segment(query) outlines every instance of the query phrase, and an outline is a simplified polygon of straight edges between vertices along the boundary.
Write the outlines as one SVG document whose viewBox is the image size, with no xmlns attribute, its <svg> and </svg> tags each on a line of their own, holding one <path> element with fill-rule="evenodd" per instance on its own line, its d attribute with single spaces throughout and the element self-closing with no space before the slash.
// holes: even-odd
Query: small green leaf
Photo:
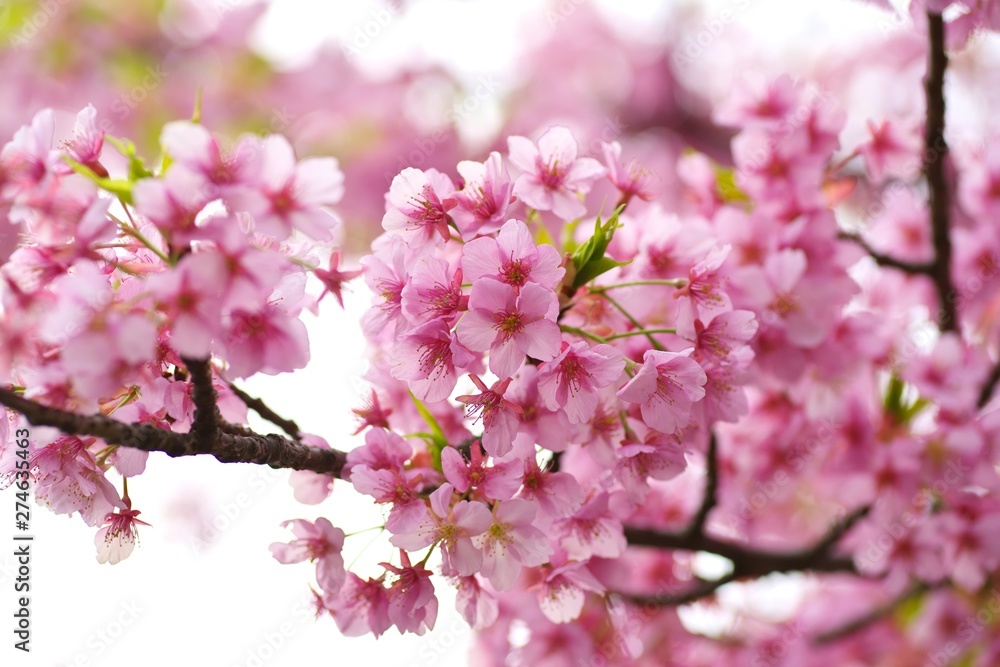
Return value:
<svg viewBox="0 0 1000 667">
<path fill-rule="evenodd" d="M 66 163 L 77 173 L 87 178 L 96 184 L 100 188 L 115 195 L 127 204 L 132 204 L 132 189 L 133 183 L 128 180 L 104 178 L 97 175 L 88 167 L 70 158 L 64 157 Z"/>
<path fill-rule="evenodd" d="M 444 448 L 448 446 L 447 440 L 439 423 L 433 415 L 419 399 L 411 392 L 409 392 L 418 412 L 428 425 L 431 432 L 424 438 L 429 446 L 433 464 L 436 470 L 441 471 L 441 454 Z"/>
<path fill-rule="evenodd" d="M 607 257 L 602 258 L 588 262 L 577 274 L 574 284 L 578 287 L 615 268 L 628 265 L 632 260 L 620 262 Z"/>
<path fill-rule="evenodd" d="M 912 596 L 899 604 L 894 613 L 894 617 L 898 624 L 904 628 L 908 627 L 918 616 L 923 608 L 924 604 L 924 594 Z"/>
<path fill-rule="evenodd" d="M 737 185 L 734 170 L 716 165 L 714 168 L 716 176 L 716 189 L 723 201 L 727 203 L 740 202 L 748 202 L 751 200 L 743 190 Z"/>
<path fill-rule="evenodd" d="M 604 256 L 607 248 L 611 241 L 615 231 L 620 225 L 619 216 L 624 209 L 624 204 L 616 209 L 606 223 L 602 224 L 600 216 L 596 219 L 594 234 L 583 244 L 574 251 L 571 257 L 577 272 L 572 284 L 573 290 L 577 289 L 596 277 L 622 264 Z"/>
<path fill-rule="evenodd" d="M 128 140 L 121 140 L 111 136 L 106 136 L 105 140 L 112 145 L 124 156 L 128 158 L 129 180 L 136 181 L 146 178 L 155 176 L 145 165 L 142 158 L 137 155 L 135 144 Z"/>
</svg>

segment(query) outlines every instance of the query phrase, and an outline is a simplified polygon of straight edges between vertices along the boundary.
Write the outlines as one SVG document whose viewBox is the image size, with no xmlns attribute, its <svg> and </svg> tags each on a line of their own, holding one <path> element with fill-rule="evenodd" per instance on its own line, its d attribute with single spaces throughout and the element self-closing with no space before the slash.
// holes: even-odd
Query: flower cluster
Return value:
<svg viewBox="0 0 1000 667">
<path fill-rule="evenodd" d="M 340 284 L 354 274 L 337 271 L 335 252 L 331 270 L 317 269 L 324 244 L 335 238 L 339 222 L 329 208 L 343 193 L 343 177 L 334 158 L 298 159 L 282 136 L 244 137 L 227 149 L 200 124 L 184 120 L 167 124 L 160 137 L 165 156 L 156 174 L 145 166 L 131 144 L 104 135 L 92 106 L 80 112 L 71 133 L 59 133 L 52 110 L 42 110 L 0 150 L 0 238 L 5 240 L 0 271 L 0 381 L 47 405 L 84 413 L 100 412 L 118 419 L 184 433 L 192 427 L 194 402 L 182 359 L 214 360 L 210 368 L 224 420 L 244 424 L 247 410 L 229 391 L 229 382 L 258 373 L 280 373 L 303 367 L 309 359 L 309 344 L 300 313 L 316 304 L 303 288 L 311 269 L 339 299 Z M 90 526 L 101 527 L 97 541 L 99 560 L 115 562 L 131 553 L 138 513 L 105 476 L 111 470 L 126 479 L 143 473 L 148 453 L 90 438 L 49 434 L 32 443 L 31 464 L 37 499 L 58 513 L 78 513 Z M 126 166 L 128 178 L 111 178 L 105 163 Z M 15 462 L 7 460 L 2 469 L 11 474 Z"/>
<path fill-rule="evenodd" d="M 554 125 L 535 142 L 521 136 L 510 137 L 508 161 L 495 151 L 482 163 L 461 162 L 457 183 L 441 171 L 406 169 L 391 182 L 381 236 L 362 262 L 364 279 L 375 296 L 363 324 L 373 350 L 370 380 L 394 413 L 367 431 L 365 444 L 349 453 L 346 475 L 356 489 L 388 508 L 386 527 L 402 561 L 374 580 L 318 578 L 325 606 L 345 633 L 363 628 L 378 635 L 390 626 L 420 633 L 433 625 L 436 606 L 425 566 L 436 549 L 440 554 L 440 571 L 458 590 L 459 609 L 473 627 L 488 628 L 499 615 L 496 595 L 515 590 L 534 591 L 540 611 L 554 624 L 578 620 L 588 596 L 602 596 L 607 590 L 592 570 L 595 559 L 618 559 L 626 549 L 622 523 L 642 505 L 652 485 L 672 479 L 687 469 L 686 453 L 702 449 L 711 422 L 736 420 L 747 410 L 742 388 L 755 355 L 749 345 L 757 326 L 754 312 L 734 309 L 725 263 L 730 246 L 705 242 L 676 258 L 676 270 L 652 272 L 636 231 L 667 215 L 649 208 L 641 219 L 624 213 L 632 198 L 648 199 L 646 171 L 619 165 L 621 146 L 606 146 L 607 165 L 579 154 L 577 140 L 568 129 Z M 605 223 L 577 225 L 587 212 L 585 195 L 604 180 L 618 190 L 621 202 Z M 399 436 L 429 429 L 435 435 L 416 441 Z M 326 540 L 313 554 L 323 554 L 337 540 Z M 293 547 L 274 545 L 278 555 Z"/>
</svg>

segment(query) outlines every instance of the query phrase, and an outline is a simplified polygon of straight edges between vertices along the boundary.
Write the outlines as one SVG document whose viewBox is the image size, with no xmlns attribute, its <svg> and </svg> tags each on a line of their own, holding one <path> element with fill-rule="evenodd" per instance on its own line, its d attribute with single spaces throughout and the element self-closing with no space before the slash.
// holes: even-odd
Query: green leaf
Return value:
<svg viewBox="0 0 1000 667">
<path fill-rule="evenodd" d="M 898 605 L 894 613 L 894 617 L 898 624 L 904 628 L 908 627 L 917 618 L 924 606 L 924 595 L 914 595 Z"/>
<path fill-rule="evenodd" d="M 64 158 L 67 164 L 77 173 L 82 175 L 92 181 L 100 188 L 120 198 L 125 204 L 132 204 L 132 190 L 133 182 L 128 180 L 104 178 L 96 175 L 89 167 L 67 157 Z"/>
<path fill-rule="evenodd" d="M 737 185 L 734 170 L 730 168 L 722 167 L 717 165 L 714 167 L 716 178 L 716 187 L 717 191 L 724 202 L 729 203 L 738 202 L 743 203 L 751 201 L 748 195 Z"/>
<path fill-rule="evenodd" d="M 622 264 L 604 256 L 607 248 L 611 241 L 615 231 L 620 225 L 619 216 L 626 206 L 622 205 L 616 209 L 606 223 L 602 224 L 600 216 L 596 219 L 594 234 L 583 244 L 574 251 L 571 257 L 576 271 L 576 275 L 573 281 L 572 288 L 577 289 L 598 276 Z"/>
<path fill-rule="evenodd" d="M 419 399 L 409 391 L 410 396 L 414 403 L 418 412 L 427 424 L 431 432 L 424 437 L 430 449 L 433 464 L 436 470 L 442 471 L 441 460 L 441 453 L 448 444 L 447 440 L 439 423 L 433 415 Z"/>
<path fill-rule="evenodd" d="M 612 259 L 608 257 L 604 257 L 588 262 L 577 274 L 573 286 L 578 287 L 615 268 L 628 265 L 632 260 L 621 262 Z"/>
<path fill-rule="evenodd" d="M 133 182 L 146 178 L 155 176 L 145 165 L 142 158 L 137 155 L 135 144 L 128 140 L 121 140 L 111 136 L 106 136 L 105 140 L 111 144 L 124 156 L 128 159 L 129 180 Z"/>
<path fill-rule="evenodd" d="M 202 88 L 199 86 L 196 91 L 196 96 L 193 114 L 192 115 L 191 121 L 196 124 L 201 124 L 202 106 Z"/>
</svg>

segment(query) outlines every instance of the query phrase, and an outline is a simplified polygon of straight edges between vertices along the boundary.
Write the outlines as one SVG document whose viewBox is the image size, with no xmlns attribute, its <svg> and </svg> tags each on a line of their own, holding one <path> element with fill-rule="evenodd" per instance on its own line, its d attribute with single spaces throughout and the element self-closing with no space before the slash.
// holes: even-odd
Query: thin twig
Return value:
<svg viewBox="0 0 1000 667">
<path fill-rule="evenodd" d="M 847 232 L 842 232 L 838 235 L 841 239 L 850 240 L 858 245 L 863 249 L 881 266 L 897 269 L 909 274 L 916 275 L 925 275 L 932 276 L 935 266 L 934 262 L 917 263 L 900 260 L 889 255 L 880 252 L 871 247 L 860 235 Z"/>
<path fill-rule="evenodd" d="M 249 408 L 255 411 L 259 416 L 282 429 L 288 435 L 293 439 L 297 440 L 301 440 L 301 432 L 299 427 L 295 421 L 280 416 L 260 399 L 250 396 L 234 384 L 229 382 L 229 389 Z"/>
<path fill-rule="evenodd" d="M 850 635 L 888 617 L 909 600 L 931 590 L 927 584 L 919 582 L 908 588 L 899 595 L 876 607 L 867 613 L 842 625 L 817 635 L 813 640 L 814 644 L 820 645 L 830 643 Z"/>
<path fill-rule="evenodd" d="M 702 501 L 686 531 L 690 535 L 703 533 L 706 521 L 712 509 L 718 504 L 718 450 L 717 439 L 713 430 L 710 434 L 706 456 L 706 473 L 705 488 Z"/>
</svg>

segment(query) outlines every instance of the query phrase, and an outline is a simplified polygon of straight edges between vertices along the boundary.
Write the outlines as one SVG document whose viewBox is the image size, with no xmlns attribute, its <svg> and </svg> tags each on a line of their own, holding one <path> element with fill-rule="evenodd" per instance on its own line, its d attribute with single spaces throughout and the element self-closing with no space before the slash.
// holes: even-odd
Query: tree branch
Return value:
<svg viewBox="0 0 1000 667">
<path fill-rule="evenodd" d="M 249 408 L 255 411 L 259 416 L 282 429 L 288 435 L 295 440 L 301 440 L 301 432 L 299 427 L 295 421 L 280 416 L 262 401 L 261 399 L 250 396 L 234 384 L 229 382 L 229 389 Z"/>
<path fill-rule="evenodd" d="M 691 603 L 712 595 L 724 585 L 733 581 L 735 577 L 734 573 L 730 573 L 716 580 L 698 580 L 697 584 L 682 592 L 654 596 L 622 595 L 627 600 L 636 604 L 656 606 L 678 606 Z"/>
<path fill-rule="evenodd" d="M 717 439 L 713 430 L 710 434 L 706 456 L 706 477 L 705 488 L 702 502 L 685 532 L 689 535 L 694 535 L 703 533 L 704 526 L 711 511 L 717 504 L 718 482 L 718 450 Z"/>
<path fill-rule="evenodd" d="M 908 588 L 899 595 L 874 608 L 869 612 L 851 621 L 816 636 L 813 640 L 814 644 L 821 645 L 833 642 L 850 635 L 862 629 L 891 615 L 902 605 L 911 599 L 931 590 L 929 585 L 919 582 Z"/>
<path fill-rule="evenodd" d="M 994 365 L 991 372 L 982 388 L 977 401 L 977 406 L 980 410 L 989 402 L 998 383 L 1000 383 L 1000 359 Z"/>
<path fill-rule="evenodd" d="M 839 238 L 851 241 L 858 245 L 863 249 L 875 260 L 878 265 L 897 269 L 909 274 L 916 275 L 925 275 L 932 276 L 935 266 L 934 262 L 918 263 L 914 263 L 901 260 L 880 252 L 871 247 L 860 235 L 847 232 L 840 232 Z"/>
<path fill-rule="evenodd" d="M 220 431 L 222 420 L 217 403 L 217 395 L 213 383 L 211 366 L 208 360 L 181 358 L 188 371 L 193 388 L 192 397 L 195 407 L 194 420 L 191 429 L 195 445 L 201 453 L 209 452 Z"/>
<path fill-rule="evenodd" d="M 772 573 L 797 571 L 858 573 L 852 558 L 835 554 L 837 543 L 869 511 L 868 507 L 859 508 L 837 523 L 813 545 L 802 549 L 784 552 L 767 551 L 713 537 L 704 531 L 707 518 L 718 501 L 719 468 L 718 463 L 718 443 L 715 431 L 711 431 L 706 456 L 706 478 L 703 499 L 689 525 L 681 532 L 668 532 L 632 526 L 625 526 L 624 533 L 629 545 L 686 551 L 703 551 L 724 557 L 733 563 L 733 571 L 719 580 L 705 581 L 682 593 L 650 597 L 640 596 L 624 596 L 631 601 L 646 604 L 684 604 L 710 595 L 721 586 L 735 579 L 761 577 Z"/>
<path fill-rule="evenodd" d="M 69 435 L 80 435 L 100 438 L 109 444 L 130 447 L 148 452 L 159 451 L 174 457 L 210 454 L 220 461 L 229 463 L 236 462 L 263 464 L 271 467 L 310 471 L 339 478 L 346 462 L 346 452 L 313 447 L 276 435 L 261 435 L 244 430 L 252 435 L 241 435 L 225 431 L 217 425 L 214 437 L 206 442 L 197 433 L 178 433 L 154 427 L 148 424 L 127 424 L 103 415 L 82 415 L 44 405 L 21 396 L 6 388 L 0 388 L 0 403 L 22 414 L 32 425 L 53 427 Z"/>
<path fill-rule="evenodd" d="M 952 250 L 949 229 L 950 206 L 946 170 L 948 147 L 944 137 L 945 119 L 945 105 L 944 90 L 945 72 L 948 62 L 944 41 L 944 21 L 940 14 L 928 13 L 929 48 L 928 67 L 925 83 L 926 101 L 926 118 L 923 168 L 929 191 L 929 202 L 935 258 L 932 276 L 940 302 L 941 314 L 939 325 L 942 331 L 957 331 L 956 292 L 951 281 L 951 260 Z"/>
</svg>

